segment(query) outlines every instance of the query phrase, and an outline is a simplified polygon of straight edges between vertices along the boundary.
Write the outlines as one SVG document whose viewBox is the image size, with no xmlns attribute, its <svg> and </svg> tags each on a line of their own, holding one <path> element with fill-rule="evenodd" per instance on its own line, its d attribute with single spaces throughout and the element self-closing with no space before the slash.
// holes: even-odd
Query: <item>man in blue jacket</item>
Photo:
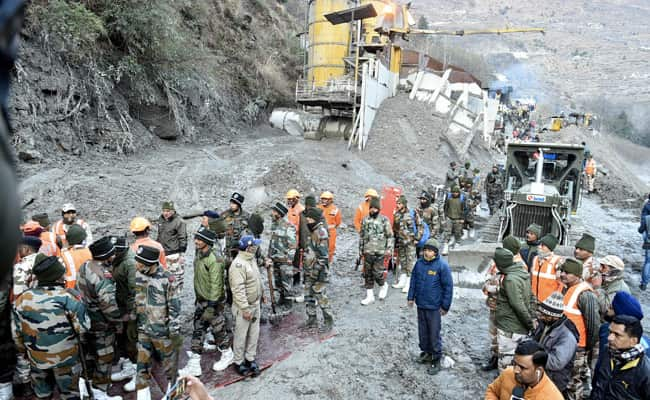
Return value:
<svg viewBox="0 0 650 400">
<path fill-rule="evenodd" d="M 413 307 L 414 301 L 417 306 L 419 343 L 421 353 L 418 362 L 423 364 L 432 363 L 427 372 L 432 376 L 440 371 L 440 362 L 442 355 L 442 343 L 440 334 L 441 328 L 441 316 L 446 315 L 451 306 L 453 291 L 453 282 L 449 264 L 439 256 L 439 243 L 434 239 L 430 239 L 423 245 L 423 257 L 417 261 L 412 272 L 407 299 L 409 307 Z"/>
</svg>

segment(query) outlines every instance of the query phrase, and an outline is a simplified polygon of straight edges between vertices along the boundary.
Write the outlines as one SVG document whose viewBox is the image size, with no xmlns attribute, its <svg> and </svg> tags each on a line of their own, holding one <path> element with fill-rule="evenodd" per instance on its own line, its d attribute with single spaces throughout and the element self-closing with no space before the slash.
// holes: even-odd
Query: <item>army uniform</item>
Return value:
<svg viewBox="0 0 650 400">
<path fill-rule="evenodd" d="M 419 216 L 429 227 L 430 233 L 430 237 L 433 238 L 437 237 L 441 232 L 443 227 L 442 225 L 444 221 L 444 213 L 442 208 L 436 203 L 430 203 L 426 208 L 418 207 L 416 210 Z"/>
<path fill-rule="evenodd" d="M 13 297 L 16 298 L 28 289 L 37 286 L 37 281 L 32 271 L 37 254 L 36 252 L 23 258 L 21 261 L 14 265 L 13 276 Z"/>
<path fill-rule="evenodd" d="M 465 227 L 470 230 L 471 233 L 475 226 L 476 209 L 480 206 L 482 198 L 480 194 L 477 190 L 473 189 L 471 193 L 467 196 L 466 207 L 467 205 L 467 210 L 465 218 Z M 473 237 L 473 234 L 469 235 Z"/>
<path fill-rule="evenodd" d="M 394 214 L 393 231 L 395 239 L 395 247 L 397 251 L 398 263 L 399 267 L 401 273 L 409 277 L 416 261 L 416 243 L 418 239 L 415 235 L 414 225 L 418 223 L 412 219 L 409 211 L 406 205 L 403 211 L 396 210 Z M 422 228 L 418 225 L 417 232 L 422 232 Z M 399 273 L 395 275 L 401 275 Z"/>
<path fill-rule="evenodd" d="M 273 221 L 271 225 L 269 247 L 267 255 L 273 264 L 274 285 L 280 294 L 280 303 L 286 302 L 287 297 L 291 295 L 291 287 L 293 279 L 294 269 L 292 262 L 295 256 L 297 244 L 296 229 L 294 225 L 288 222 L 285 216 Z"/>
<path fill-rule="evenodd" d="M 497 171 L 497 173 L 490 172 L 486 179 L 486 183 L 485 188 L 487 201 L 490 212 L 490 215 L 492 215 L 498 210 L 499 204 L 503 199 L 504 195 L 504 190 L 503 183 L 501 175 Z"/>
<path fill-rule="evenodd" d="M 447 170 L 446 177 L 446 187 L 449 189 L 458 184 L 459 180 L 460 174 L 457 168 L 453 167 L 449 166 L 451 167 Z"/>
<path fill-rule="evenodd" d="M 118 345 L 125 350 L 130 360 L 135 363 L 137 359 L 137 324 L 135 318 L 136 313 L 135 308 L 135 265 L 134 254 L 126 245 L 124 238 L 120 238 L 121 242 L 115 244 L 117 250 L 122 242 L 124 247 L 119 247 L 120 250 L 112 264 L 113 268 L 113 278 L 116 288 L 116 299 L 118 307 L 122 316 L 129 316 L 129 320 L 123 323 L 123 327 L 122 332 L 118 334 Z"/>
<path fill-rule="evenodd" d="M 306 306 L 306 311 L 310 321 L 309 322 L 315 321 L 317 311 L 316 306 L 319 305 L 326 323 L 331 323 L 332 319 L 329 302 L 326 293 L 326 285 L 328 282 L 329 265 L 328 260 L 328 249 L 329 245 L 327 229 L 322 221 L 318 221 L 310 230 L 304 255 L 304 263 L 305 297 L 309 299 Z M 316 214 L 317 209 L 310 209 L 312 214 Z M 312 218 L 309 214 L 305 216 Z"/>
<path fill-rule="evenodd" d="M 362 227 L 360 233 L 359 252 L 363 257 L 363 272 L 366 289 L 373 289 L 375 283 L 380 287 L 384 285 L 385 281 L 385 271 L 384 258 L 387 252 L 392 253 L 394 244 L 393 241 L 393 232 L 388 218 L 381 214 L 374 217 L 369 216 L 363 219 Z"/>
<path fill-rule="evenodd" d="M 180 317 L 181 303 L 172 281 L 171 275 L 158 264 L 157 259 L 156 249 L 149 247 L 141 246 L 136 254 L 136 314 L 138 334 L 138 350 L 136 387 L 140 398 L 141 391 L 148 392 L 149 380 L 151 379 L 152 357 L 156 357 L 160 361 L 169 382 L 173 382 L 176 374 L 176 355 L 181 326 Z"/>
<path fill-rule="evenodd" d="M 248 229 L 248 220 L 251 214 L 241 209 L 237 213 L 229 209 L 220 214 L 225 223 L 226 227 L 225 239 L 226 243 L 226 256 L 228 259 L 228 265 L 234 259 L 238 252 L 238 243 L 240 238 Z"/>
<path fill-rule="evenodd" d="M 444 212 L 448 220 L 446 229 L 448 234 L 452 234 L 455 241 L 459 241 L 462 236 L 463 225 L 466 211 L 465 199 L 463 195 L 454 198 L 451 193 L 446 200 L 444 208 Z"/>
</svg>

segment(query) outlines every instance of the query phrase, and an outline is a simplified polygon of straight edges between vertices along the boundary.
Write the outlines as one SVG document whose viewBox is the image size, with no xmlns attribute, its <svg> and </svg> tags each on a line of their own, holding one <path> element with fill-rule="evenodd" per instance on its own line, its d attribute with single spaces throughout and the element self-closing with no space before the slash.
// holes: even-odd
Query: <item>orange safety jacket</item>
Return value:
<svg viewBox="0 0 650 400">
<path fill-rule="evenodd" d="M 542 302 L 548 298 L 553 292 L 562 290 L 562 283 L 558 280 L 557 273 L 557 266 L 560 260 L 560 256 L 552 255 L 544 259 L 540 263 L 540 257 L 538 255 L 534 257 L 530 273 L 531 275 L 531 284 L 532 290 L 539 302 Z"/>
<path fill-rule="evenodd" d="M 326 207 L 321 204 L 317 205 L 323 212 L 324 217 L 327 224 L 328 231 L 329 237 L 329 260 L 332 261 L 336 246 L 336 240 L 337 232 L 336 230 L 341 223 L 341 213 L 339 209 L 335 205 L 331 204 Z"/>
<path fill-rule="evenodd" d="M 47 231 L 43 231 L 40 235 L 40 239 L 42 243 L 41 247 L 38 251 L 48 256 L 54 256 L 61 257 L 61 251 L 56 243 L 56 236 L 54 233 Z"/>
<path fill-rule="evenodd" d="M 136 239 L 134 243 L 130 247 L 133 252 L 136 253 L 139 246 L 147 246 L 156 248 L 160 250 L 159 258 L 159 262 L 163 269 L 167 270 L 167 264 L 165 251 L 162 245 L 158 242 L 154 240 L 149 237 L 142 238 Z"/>
<path fill-rule="evenodd" d="M 67 228 L 62 219 L 54 224 L 52 228 L 51 232 L 55 234 L 57 238 L 61 241 L 63 247 L 69 246 L 66 238 L 66 234 Z M 76 219 L 75 224 L 79 225 L 85 229 L 88 233 L 88 224 L 82 219 Z M 88 235 L 90 236 L 86 238 L 86 243 L 92 243 L 92 236 Z"/>
<path fill-rule="evenodd" d="M 61 251 L 61 258 L 66 269 L 64 277 L 65 277 L 65 284 L 66 288 L 74 288 L 76 284 L 78 272 L 82 264 L 88 261 L 92 260 L 92 255 L 89 249 L 81 245 L 76 245 L 72 248 L 66 248 Z"/>
<path fill-rule="evenodd" d="M 594 159 L 592 158 L 593 159 L 588 159 L 585 165 L 585 174 L 590 176 L 594 176 L 596 172 L 596 163 Z"/>
<path fill-rule="evenodd" d="M 354 221 L 354 225 L 357 232 L 360 232 L 362 225 L 363 219 L 367 217 L 369 214 L 369 207 L 370 209 L 369 201 L 365 201 L 361 203 L 360 203 L 355 213 Z"/>
<path fill-rule="evenodd" d="M 592 291 L 591 286 L 584 281 L 569 288 L 565 294 L 564 299 L 564 313 L 575 325 L 579 333 L 578 347 L 585 348 L 587 344 L 587 331 L 585 322 L 582 314 L 578 306 L 578 299 L 581 293 L 585 291 Z"/>
<path fill-rule="evenodd" d="M 289 222 L 295 226 L 296 230 L 296 238 L 301 237 L 299 236 L 300 222 L 300 217 L 302 212 L 306 208 L 302 204 L 298 203 L 293 207 L 288 207 L 287 218 Z"/>
</svg>

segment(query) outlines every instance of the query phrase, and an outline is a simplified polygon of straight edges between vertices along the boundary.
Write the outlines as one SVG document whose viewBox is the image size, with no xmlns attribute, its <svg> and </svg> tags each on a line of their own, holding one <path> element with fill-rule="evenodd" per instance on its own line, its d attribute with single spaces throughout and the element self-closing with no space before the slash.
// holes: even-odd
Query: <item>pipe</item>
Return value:
<svg viewBox="0 0 650 400">
<path fill-rule="evenodd" d="M 538 150 L 539 154 L 539 156 L 536 167 L 536 175 L 535 182 L 538 183 L 542 183 L 543 173 L 544 159 L 544 155 L 543 151 L 540 147 Z"/>
</svg>

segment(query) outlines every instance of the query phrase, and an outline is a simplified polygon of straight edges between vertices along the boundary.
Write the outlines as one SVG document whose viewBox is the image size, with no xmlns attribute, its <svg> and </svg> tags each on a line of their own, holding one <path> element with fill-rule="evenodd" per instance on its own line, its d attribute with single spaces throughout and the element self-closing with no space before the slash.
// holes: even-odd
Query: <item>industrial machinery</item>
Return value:
<svg viewBox="0 0 650 400">
<path fill-rule="evenodd" d="M 578 209 L 581 198 L 581 181 L 584 156 L 584 147 L 580 145 L 551 143 L 510 143 L 507 148 L 507 158 L 505 168 L 505 203 L 501 210 L 500 227 L 497 240 L 501 241 L 506 235 L 512 235 L 525 241 L 526 228 L 534 222 L 542 227 L 542 232 L 552 234 L 557 237 L 561 246 L 572 243 L 571 231 L 572 217 Z"/>
</svg>

